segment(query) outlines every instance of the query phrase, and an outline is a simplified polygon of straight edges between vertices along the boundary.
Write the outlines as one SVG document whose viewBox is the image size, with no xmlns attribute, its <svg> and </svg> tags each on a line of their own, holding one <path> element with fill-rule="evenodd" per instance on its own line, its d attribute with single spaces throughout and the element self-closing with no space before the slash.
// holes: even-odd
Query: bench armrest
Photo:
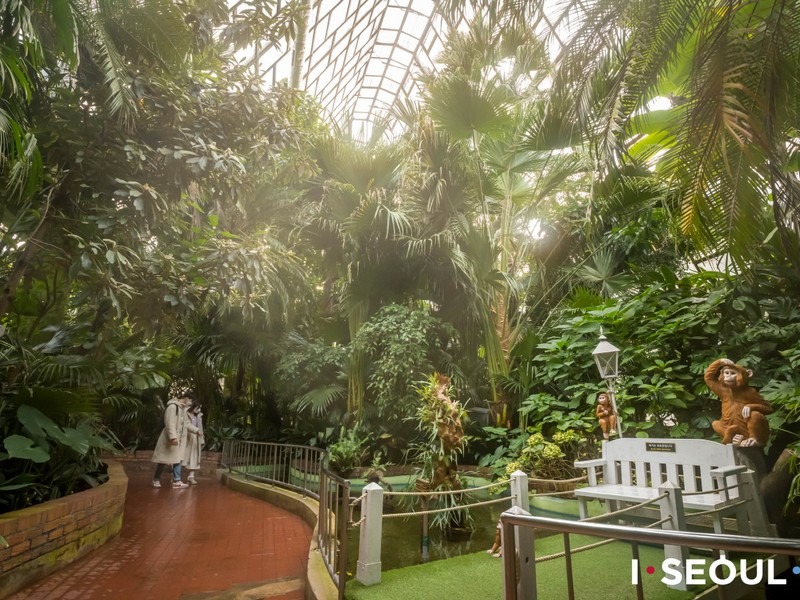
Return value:
<svg viewBox="0 0 800 600">
<path fill-rule="evenodd" d="M 583 468 L 587 469 L 587 478 L 589 487 L 593 487 L 598 485 L 597 476 L 597 467 L 603 467 L 606 463 L 605 459 L 593 459 L 573 462 L 576 468 Z"/>
<path fill-rule="evenodd" d="M 740 486 L 745 483 L 740 475 L 751 472 L 746 465 L 736 465 L 734 466 L 720 467 L 710 470 L 710 474 L 712 478 L 724 491 L 721 492 L 723 497 L 726 501 L 736 499 L 741 495 Z M 728 477 L 735 476 L 733 484 L 737 489 L 736 493 L 730 493 L 733 490 L 725 489 L 728 485 Z"/>
<path fill-rule="evenodd" d="M 720 467 L 713 469 L 709 471 L 712 477 L 718 476 L 719 477 L 724 477 L 736 474 L 742 473 L 748 470 L 748 467 L 743 465 L 735 465 L 737 466 Z"/>
<path fill-rule="evenodd" d="M 591 468 L 600 466 L 604 466 L 606 463 L 605 459 L 593 459 L 578 461 L 574 461 L 574 468 Z"/>
</svg>

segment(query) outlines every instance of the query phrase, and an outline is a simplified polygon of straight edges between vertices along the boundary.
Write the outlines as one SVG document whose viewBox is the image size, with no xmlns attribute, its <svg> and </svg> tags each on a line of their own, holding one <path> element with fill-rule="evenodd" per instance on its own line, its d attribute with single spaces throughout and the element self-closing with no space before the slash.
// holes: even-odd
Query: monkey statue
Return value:
<svg viewBox="0 0 800 600">
<path fill-rule="evenodd" d="M 721 436 L 723 444 L 732 444 L 741 448 L 765 446 L 769 436 L 769 426 L 765 416 L 775 410 L 761 396 L 758 391 L 748 385 L 748 380 L 752 375 L 752 371 L 741 366 L 726 358 L 715 360 L 705 371 L 704 378 L 710 390 L 720 398 L 721 406 L 721 418 L 712 422 L 713 430 Z"/>
<path fill-rule="evenodd" d="M 600 393 L 597 398 L 596 415 L 602 431 L 604 439 L 608 440 L 610 435 L 616 435 L 616 415 L 607 393 Z"/>
</svg>

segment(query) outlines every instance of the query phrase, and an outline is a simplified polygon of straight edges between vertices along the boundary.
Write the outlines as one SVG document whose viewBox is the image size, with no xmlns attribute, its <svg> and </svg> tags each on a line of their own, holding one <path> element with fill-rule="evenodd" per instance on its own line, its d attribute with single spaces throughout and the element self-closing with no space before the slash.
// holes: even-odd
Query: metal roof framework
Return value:
<svg viewBox="0 0 800 600">
<path fill-rule="evenodd" d="M 387 116 L 398 100 L 412 100 L 419 96 L 421 72 L 436 69 L 436 58 L 444 48 L 447 37 L 452 29 L 465 25 L 470 15 L 465 7 L 455 23 L 448 23 L 435 0 L 308 0 L 307 27 L 302 45 L 303 55 L 298 86 L 317 99 L 323 108 L 340 127 L 346 128 L 354 139 L 368 139 L 376 121 Z M 548 37 L 551 48 L 556 52 L 564 45 L 564 24 L 581 11 L 583 0 L 539 0 L 536 28 Z M 248 63 L 264 81 L 270 84 L 289 78 L 294 57 L 294 46 L 276 45 L 263 47 L 255 46 Z M 277 0 L 276 11 L 281 10 L 281 0 Z"/>
<path fill-rule="evenodd" d="M 364 138 L 377 118 L 387 114 L 398 98 L 414 98 L 419 92 L 419 74 L 424 70 L 435 69 L 435 57 L 442 51 L 449 28 L 431 0 L 321 0 L 313 6 L 308 35 L 309 41 L 304 72 L 304 88 L 326 108 L 338 124 L 349 124 L 353 137 Z"/>
</svg>

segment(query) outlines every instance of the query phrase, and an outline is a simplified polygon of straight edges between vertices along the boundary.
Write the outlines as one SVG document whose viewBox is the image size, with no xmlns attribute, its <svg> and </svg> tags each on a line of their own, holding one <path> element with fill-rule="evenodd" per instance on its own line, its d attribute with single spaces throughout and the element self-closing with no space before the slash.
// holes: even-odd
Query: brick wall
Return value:
<svg viewBox="0 0 800 600">
<path fill-rule="evenodd" d="M 0 598 L 5 598 L 29 584 L 80 558 L 103 544 L 120 531 L 121 527 L 128 481 L 121 464 L 115 461 L 107 461 L 109 480 L 98 487 L 21 510 L 0 514 L 0 533 L 6 540 L 8 547 L 0 549 Z"/>
</svg>

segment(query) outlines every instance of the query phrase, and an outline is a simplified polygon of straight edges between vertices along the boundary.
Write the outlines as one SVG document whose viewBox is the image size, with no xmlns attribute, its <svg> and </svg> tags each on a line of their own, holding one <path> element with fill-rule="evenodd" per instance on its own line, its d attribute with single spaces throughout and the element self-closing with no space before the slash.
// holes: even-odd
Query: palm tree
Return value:
<svg viewBox="0 0 800 600">
<path fill-rule="evenodd" d="M 343 315 L 347 322 L 351 339 L 372 314 L 384 304 L 410 296 L 409 267 L 401 258 L 399 240 L 410 231 L 410 222 L 396 197 L 400 174 L 401 156 L 394 145 L 359 146 L 337 134 L 318 136 L 313 155 L 319 167 L 319 173 L 309 181 L 308 187 L 297 208 L 295 238 L 302 241 L 301 246 L 311 251 L 321 271 L 324 311 L 330 316 Z M 360 416 L 364 393 L 364 367 L 360 353 L 353 353 L 349 369 L 348 412 Z"/>
<path fill-rule="evenodd" d="M 696 243 L 703 256 L 727 253 L 741 267 L 746 267 L 756 252 L 774 252 L 778 261 L 787 258 L 800 269 L 800 218 L 800 181 L 797 176 L 797 126 L 800 116 L 796 93 L 800 80 L 800 4 L 796 1 L 759 0 L 754 2 L 670 0 L 656 3 L 637 0 L 597 0 L 566 5 L 564 11 L 573 27 L 569 44 L 558 59 L 554 88 L 573 97 L 574 117 L 595 141 L 594 155 L 603 168 L 612 171 L 632 161 L 651 165 L 671 185 L 671 208 L 684 234 Z M 669 108 L 653 111 L 649 103 L 657 97 L 669 98 Z M 773 238 L 781 244 L 774 249 Z"/>
<path fill-rule="evenodd" d="M 574 151 L 576 139 L 553 127 L 554 122 L 547 111 L 542 86 L 550 71 L 545 48 L 528 25 L 507 12 L 491 12 L 476 18 L 464 34 L 456 33 L 451 38 L 441 60 L 445 67 L 440 74 L 428 76 L 422 109 L 438 131 L 445 132 L 453 146 L 458 148 L 471 172 L 472 191 L 464 196 L 474 198 L 471 239 L 460 247 L 471 252 L 479 292 L 472 297 L 479 300 L 475 310 L 483 336 L 483 345 L 490 371 L 502 380 L 509 372 L 510 353 L 524 323 L 515 314 L 520 289 L 516 283 L 530 267 L 534 245 L 530 230 L 542 202 L 550 198 L 565 179 L 587 169 Z M 506 403 L 492 382 L 498 422 L 507 423 Z M 441 178 L 448 181 L 454 178 L 451 171 Z"/>
</svg>

